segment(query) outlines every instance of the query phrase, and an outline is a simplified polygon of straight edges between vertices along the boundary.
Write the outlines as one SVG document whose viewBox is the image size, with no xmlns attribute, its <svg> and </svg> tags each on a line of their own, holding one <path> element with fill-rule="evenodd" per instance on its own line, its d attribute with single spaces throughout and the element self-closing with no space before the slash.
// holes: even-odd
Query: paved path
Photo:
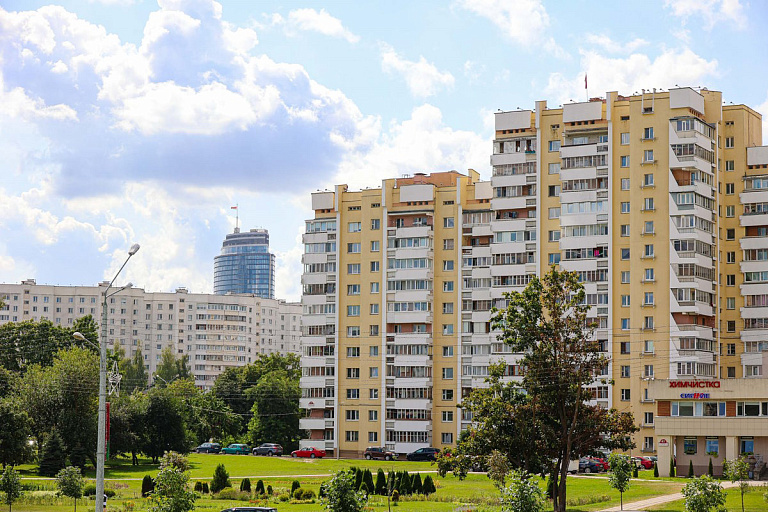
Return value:
<svg viewBox="0 0 768 512">
<path fill-rule="evenodd" d="M 680 492 L 671 494 L 664 495 L 624 504 L 624 512 L 648 510 L 648 508 L 683 499 L 684 497 Z M 598 512 L 617 512 L 621 510 L 620 504 L 613 507 L 602 510 Z M 737 487 L 737 483 L 727 482 L 722 482 L 722 488 L 727 489 Z M 758 481 L 749 481 L 750 485 L 755 486 L 763 485 L 766 482 Z"/>
</svg>

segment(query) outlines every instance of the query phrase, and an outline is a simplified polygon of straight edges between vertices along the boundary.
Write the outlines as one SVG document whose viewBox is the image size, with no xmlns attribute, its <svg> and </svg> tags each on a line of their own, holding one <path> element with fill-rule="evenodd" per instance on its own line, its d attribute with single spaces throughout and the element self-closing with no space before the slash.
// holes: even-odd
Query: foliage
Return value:
<svg viewBox="0 0 768 512">
<path fill-rule="evenodd" d="M 202 487 L 203 489 L 202 482 L 200 481 L 196 481 L 194 487 L 194 491 L 202 493 Z"/>
<path fill-rule="evenodd" d="M 251 411 L 253 415 L 248 425 L 248 437 L 253 445 L 265 439 L 270 439 L 289 450 L 297 448 L 301 433 L 299 426 L 299 400 L 301 393 L 298 380 L 291 380 L 285 371 L 277 370 L 262 376 L 257 385 L 249 390 L 249 394 L 253 399 L 253 405 Z"/>
<path fill-rule="evenodd" d="M 95 496 L 97 488 L 95 484 L 86 484 L 83 489 L 83 496 Z M 112 489 L 108 489 L 104 488 L 104 493 L 108 498 L 112 498 L 116 495 L 116 491 Z"/>
<path fill-rule="evenodd" d="M 639 473 L 639 469 L 637 465 L 636 464 L 632 464 L 632 477 L 634 478 L 638 478 Z"/>
<path fill-rule="evenodd" d="M 177 452 L 173 451 L 169 451 L 164 453 L 160 463 L 159 469 L 163 469 L 167 467 L 174 467 L 182 472 L 186 472 L 190 469 L 190 465 L 187 457 Z"/>
<path fill-rule="evenodd" d="M 592 393 L 586 388 L 609 362 L 592 335 L 593 329 L 587 322 L 588 307 L 583 285 L 579 283 L 577 273 L 552 269 L 540 279 L 535 276 L 523 292 L 504 293 L 509 303 L 505 310 L 494 310 L 491 329 L 502 330 L 499 339 L 510 345 L 512 352 L 525 354 L 519 363 L 525 369 L 522 386 L 528 397 L 531 413 L 524 418 L 531 425 L 512 432 L 507 424 L 502 427 L 509 437 L 528 447 L 522 454 L 520 465 L 531 467 L 531 462 L 554 461 L 549 469 L 554 478 L 557 491 L 553 497 L 553 507 L 556 512 L 564 511 L 566 504 L 566 481 L 569 461 L 594 452 L 600 447 L 627 449 L 633 446 L 630 434 L 638 430 L 630 414 L 588 405 Z M 535 455 L 532 461 L 527 460 L 532 449 Z"/>
<path fill-rule="evenodd" d="M 294 493 L 296 489 L 300 488 L 300 482 L 297 480 L 293 480 L 292 484 L 291 485 L 291 494 L 293 494 Z"/>
<path fill-rule="evenodd" d="M 546 502 L 544 493 L 532 475 L 520 469 L 513 471 L 509 477 L 510 485 L 502 489 L 502 511 L 507 512 L 543 512 Z"/>
<path fill-rule="evenodd" d="M 66 453 L 61 438 L 58 433 L 58 430 L 53 429 L 43 445 L 40 455 L 39 466 L 39 474 L 43 476 L 54 476 L 66 466 Z"/>
<path fill-rule="evenodd" d="M 659 474 L 657 461 L 654 461 L 653 472 L 653 476 L 657 478 L 659 477 Z"/>
<path fill-rule="evenodd" d="M 77 500 L 83 496 L 83 491 L 84 481 L 80 469 L 72 466 L 69 466 L 59 471 L 56 475 L 56 484 L 60 494 L 74 499 L 75 509 L 76 511 Z"/>
<path fill-rule="evenodd" d="M 136 389 L 132 394 L 121 394 L 121 396 L 112 398 L 110 412 L 110 452 L 116 456 L 125 453 L 131 453 L 133 466 L 138 464 L 138 454 L 142 451 L 145 440 L 145 422 L 147 409 L 149 401 L 147 396 Z"/>
<path fill-rule="evenodd" d="M 155 489 L 150 498 L 150 505 L 149 510 L 152 512 L 187 512 L 194 509 L 194 503 L 197 497 L 195 493 L 187 489 L 189 478 L 186 473 L 173 466 L 167 466 L 160 470 L 155 480 Z"/>
<path fill-rule="evenodd" d="M 700 512 L 725 511 L 724 507 L 726 498 L 726 493 L 722 488 L 719 482 L 707 475 L 697 478 L 689 482 L 683 487 L 682 492 L 684 497 L 685 509 L 688 512 Z"/>
<path fill-rule="evenodd" d="M 325 495 L 322 499 L 323 507 L 329 512 L 361 512 L 366 504 L 367 496 L 363 493 L 354 488 L 354 477 L 350 472 L 342 470 L 336 473 L 332 479 L 327 484 L 325 490 Z"/>
<path fill-rule="evenodd" d="M 21 479 L 18 473 L 12 466 L 8 465 L 3 472 L 2 476 L 0 476 L 0 492 L 3 492 L 3 502 L 9 506 L 9 512 L 11 512 L 13 503 L 19 498 L 21 497 L 22 492 Z"/>
<path fill-rule="evenodd" d="M 365 469 L 363 473 L 363 482 L 367 485 L 368 489 L 368 494 L 376 492 L 375 491 L 375 487 L 372 474 L 370 470 L 371 469 Z"/>
<path fill-rule="evenodd" d="M 427 475 L 425 478 L 422 486 L 423 492 L 426 495 L 432 494 L 436 492 L 436 489 L 432 478 L 431 475 Z"/>
<path fill-rule="evenodd" d="M 267 485 L 266 494 L 270 496 L 274 495 L 273 494 L 273 490 L 272 485 Z"/>
<path fill-rule="evenodd" d="M 257 482 L 255 489 L 255 493 L 256 495 L 260 495 L 265 493 L 264 484 L 263 480 L 259 479 Z"/>
<path fill-rule="evenodd" d="M 202 492 L 205 494 L 209 494 L 210 490 L 209 491 L 209 486 L 208 482 L 203 482 L 202 487 Z"/>
<path fill-rule="evenodd" d="M 39 321 L 10 322 L 0 326 L 0 366 L 14 373 L 23 374 L 32 366 L 46 367 L 52 365 L 55 356 L 60 350 L 70 348 L 78 343 L 72 335 L 76 328 L 66 328 L 55 325 L 49 320 L 44 319 Z M 74 326 L 86 326 L 84 319 L 78 319 Z M 86 337 L 89 337 L 88 330 L 84 328 Z"/>
<path fill-rule="evenodd" d="M 142 497 L 146 497 L 154 491 L 155 485 L 154 481 L 151 476 L 147 474 L 143 477 L 142 482 L 141 489 Z"/>
<path fill-rule="evenodd" d="M 412 489 L 413 493 L 418 494 L 423 494 L 423 485 L 421 477 L 419 473 L 416 473 L 412 478 L 411 483 L 412 481 Z"/>
<path fill-rule="evenodd" d="M 245 478 L 241 480 L 240 485 L 240 491 L 242 491 L 250 493 L 251 491 L 251 483 L 249 478 Z M 263 487 L 263 483 L 260 479 L 259 482 L 261 482 L 261 493 L 258 492 L 258 483 L 257 486 L 257 494 L 263 494 L 264 492 Z"/>
<path fill-rule="evenodd" d="M 149 391 L 146 412 L 143 419 L 144 429 L 142 436 L 142 451 L 156 462 L 165 451 L 177 451 L 183 453 L 188 451 L 187 433 L 182 411 L 183 405 L 180 398 L 167 389 L 153 389 Z"/>
<path fill-rule="evenodd" d="M 161 388 L 165 387 L 176 379 L 182 380 L 191 378 L 191 374 L 188 363 L 188 355 L 183 355 L 178 359 L 171 347 L 167 347 L 162 350 L 160 363 L 157 365 L 155 374 L 158 378 L 154 380 L 154 385 Z"/>
<path fill-rule="evenodd" d="M 387 484 L 386 477 L 383 470 L 380 467 L 377 472 L 377 476 L 375 486 L 375 493 L 382 496 L 387 494 Z"/>
<path fill-rule="evenodd" d="M 138 348 L 132 358 L 121 357 L 119 360 L 119 367 L 122 377 L 121 384 L 121 393 L 130 394 L 138 390 L 142 391 L 147 388 L 149 381 L 148 374 L 145 368 L 142 352 L 140 348 Z M 118 348 L 116 345 L 115 352 L 118 352 Z"/>
<path fill-rule="evenodd" d="M 733 483 L 737 481 L 741 496 L 742 512 L 744 511 L 744 495 L 751 489 L 748 481 L 749 477 L 749 464 L 746 459 L 746 457 L 741 457 L 736 459 L 723 461 L 723 476 L 725 478 Z"/>
<path fill-rule="evenodd" d="M 216 493 L 220 492 L 223 488 L 231 487 L 231 483 L 229 478 L 229 474 L 225 468 L 224 464 L 219 464 L 215 469 L 213 474 L 213 478 L 211 482 L 210 489 L 212 493 Z"/>
<path fill-rule="evenodd" d="M 24 463 L 31 456 L 31 452 L 28 442 L 28 438 L 31 432 L 30 427 L 30 420 L 27 414 L 21 407 L 19 400 L 5 399 L 0 398 L 0 433 L 0 463 L 4 467 L 7 465 L 16 465 Z"/>
<path fill-rule="evenodd" d="M 689 463 L 688 474 L 688 478 L 694 478 L 695 474 L 694 475 L 694 470 L 692 460 L 690 460 Z"/>
<path fill-rule="evenodd" d="M 496 449 L 493 449 L 487 459 L 488 468 L 487 475 L 498 489 L 502 489 L 505 485 L 505 480 L 507 475 L 511 470 L 508 457 L 500 451 Z"/>
<path fill-rule="evenodd" d="M 630 476 L 634 468 L 636 471 L 636 466 L 631 462 L 627 456 L 621 455 L 613 452 L 609 457 L 609 462 L 611 473 L 609 476 L 609 483 L 610 487 L 620 492 L 620 498 L 621 508 L 623 511 L 623 493 L 629 489 L 630 483 Z"/>
</svg>

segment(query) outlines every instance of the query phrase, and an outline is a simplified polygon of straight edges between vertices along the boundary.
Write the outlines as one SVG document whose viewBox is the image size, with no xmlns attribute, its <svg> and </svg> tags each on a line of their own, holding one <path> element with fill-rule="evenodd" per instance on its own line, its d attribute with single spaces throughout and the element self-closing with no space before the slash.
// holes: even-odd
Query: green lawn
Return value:
<svg viewBox="0 0 768 512">
<path fill-rule="evenodd" d="M 756 488 L 745 495 L 744 500 L 745 512 L 765 512 L 768 508 L 768 503 L 763 499 L 763 495 L 768 489 L 764 488 Z M 741 512 L 741 498 L 739 490 L 729 489 L 726 504 L 727 511 Z M 684 504 L 683 500 L 679 500 L 651 509 L 658 512 L 684 512 Z"/>
</svg>

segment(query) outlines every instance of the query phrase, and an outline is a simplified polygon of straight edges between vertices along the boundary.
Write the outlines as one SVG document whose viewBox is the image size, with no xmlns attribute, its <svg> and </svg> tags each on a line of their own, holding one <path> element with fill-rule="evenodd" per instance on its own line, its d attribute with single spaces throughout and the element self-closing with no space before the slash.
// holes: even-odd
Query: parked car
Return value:
<svg viewBox="0 0 768 512">
<path fill-rule="evenodd" d="M 283 456 L 283 448 L 281 445 L 272 443 L 264 443 L 259 446 L 252 449 L 253 454 L 256 455 L 279 456 Z"/>
<path fill-rule="evenodd" d="M 301 449 L 291 452 L 291 457 L 299 457 L 320 458 L 324 457 L 326 454 L 325 450 L 320 450 L 313 447 L 309 447 L 307 448 Z"/>
<path fill-rule="evenodd" d="M 237 507 L 225 509 L 221 512 L 277 512 L 277 508 L 271 507 L 262 507 Z"/>
<path fill-rule="evenodd" d="M 642 456 L 637 457 L 637 458 L 639 462 L 639 467 L 641 467 L 645 469 L 652 469 L 653 467 L 653 461 L 648 457 Z"/>
<path fill-rule="evenodd" d="M 397 458 L 396 454 L 388 450 L 384 447 L 369 447 L 364 451 L 363 455 L 367 460 L 376 459 L 389 461 Z"/>
<path fill-rule="evenodd" d="M 423 447 L 425 448 L 420 448 L 412 452 L 408 453 L 406 457 L 408 461 L 435 461 L 440 452 L 439 448 L 427 447 Z"/>
<path fill-rule="evenodd" d="M 226 447 L 221 450 L 221 454 L 239 454 L 246 455 L 250 454 L 250 450 L 248 446 L 244 444 L 237 444 L 233 443 Z"/>
<path fill-rule="evenodd" d="M 588 458 L 597 462 L 602 465 L 604 471 L 608 471 L 610 468 L 610 466 L 606 459 L 605 459 L 598 457 L 590 457 Z"/>
<path fill-rule="evenodd" d="M 579 472 L 590 473 L 598 473 L 603 471 L 603 465 L 595 460 L 586 458 L 581 458 L 579 461 Z"/>
<path fill-rule="evenodd" d="M 218 443 L 203 443 L 194 450 L 198 453 L 219 453 L 223 447 Z"/>
</svg>

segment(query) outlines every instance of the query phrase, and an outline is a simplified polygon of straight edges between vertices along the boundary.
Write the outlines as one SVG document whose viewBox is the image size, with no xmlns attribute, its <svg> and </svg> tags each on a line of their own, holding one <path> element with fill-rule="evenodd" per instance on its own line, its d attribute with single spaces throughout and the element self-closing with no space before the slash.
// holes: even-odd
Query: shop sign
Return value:
<svg viewBox="0 0 768 512">
<path fill-rule="evenodd" d="M 681 393 L 680 396 L 681 399 L 709 399 L 710 397 L 710 393 Z"/>
<path fill-rule="evenodd" d="M 669 381 L 669 388 L 720 388 L 720 381 L 706 380 L 691 380 L 689 381 L 678 380 L 674 381 Z"/>
<path fill-rule="evenodd" d="M 660 440 L 659 438 L 658 445 L 660 447 L 667 447 L 669 444 L 667 439 L 663 438 L 661 438 Z"/>
</svg>

